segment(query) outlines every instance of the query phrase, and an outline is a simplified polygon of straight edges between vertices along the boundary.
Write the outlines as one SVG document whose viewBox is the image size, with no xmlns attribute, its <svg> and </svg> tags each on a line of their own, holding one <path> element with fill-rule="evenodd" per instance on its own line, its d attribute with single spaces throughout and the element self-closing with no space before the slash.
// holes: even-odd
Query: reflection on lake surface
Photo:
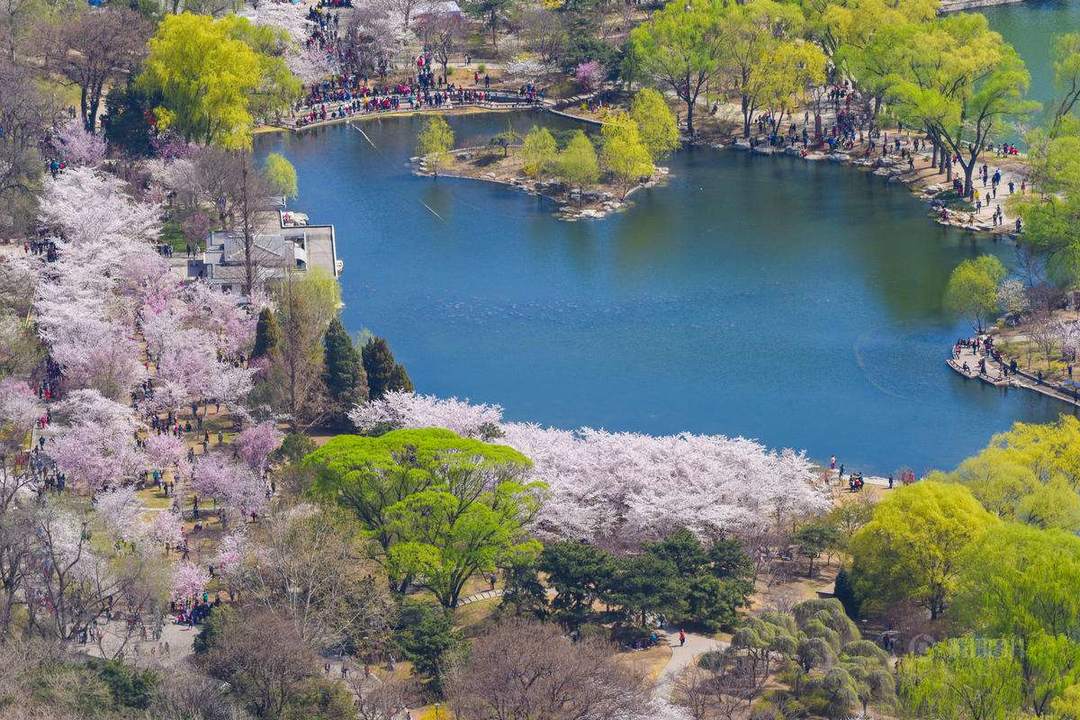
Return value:
<svg viewBox="0 0 1080 720">
<path fill-rule="evenodd" d="M 1011 43 L 1023 58 L 1032 76 L 1032 83 L 1028 96 L 1046 105 L 1054 96 L 1052 59 L 1053 35 L 1080 30 L 1080 3 L 1075 0 L 1028 0 L 1021 4 L 990 7 L 982 11 L 987 17 L 992 29 L 1002 34 L 1005 40 Z"/>
<path fill-rule="evenodd" d="M 421 119 L 376 120 L 363 125 L 376 150 L 353 127 L 337 126 L 297 136 L 264 136 L 259 151 L 281 150 L 298 168 L 301 196 L 294 205 L 317 221 L 337 224 L 347 327 L 386 335 L 421 391 L 503 404 L 507 416 L 565 427 L 589 426 L 657 433 L 687 431 L 748 436 L 772 446 L 793 446 L 821 460 L 834 453 L 851 468 L 886 474 L 905 464 L 918 469 L 951 466 L 1018 420 L 1041 421 L 1055 417 L 1062 407 L 1028 393 L 999 391 L 960 379 L 943 363 L 952 341 L 967 329 L 942 316 L 940 300 L 949 271 L 964 258 L 991 251 L 1011 263 L 1013 250 L 931 224 L 919 200 L 876 177 L 835 165 L 700 149 L 678 153 L 669 163 L 673 176 L 668 186 L 637 193 L 635 208 L 604 220 L 569 223 L 552 218 L 549 204 L 513 189 L 466 180 L 417 178 L 406 167 Z M 482 142 L 512 121 L 521 130 L 538 121 L 559 124 L 552 116 L 519 114 L 452 117 L 459 145 Z"/>
</svg>

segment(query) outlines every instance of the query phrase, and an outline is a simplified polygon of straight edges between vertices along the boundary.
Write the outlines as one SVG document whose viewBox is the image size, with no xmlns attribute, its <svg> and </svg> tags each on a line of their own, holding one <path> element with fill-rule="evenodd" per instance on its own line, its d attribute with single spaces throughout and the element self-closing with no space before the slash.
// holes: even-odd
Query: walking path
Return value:
<svg viewBox="0 0 1080 720">
<path fill-rule="evenodd" d="M 699 657 L 707 652 L 725 649 L 729 646 L 727 642 L 707 636 L 694 633 L 686 633 L 686 641 L 685 645 L 680 646 L 678 631 L 665 630 L 662 635 L 667 641 L 672 650 L 671 657 L 658 678 L 654 693 L 663 699 L 670 699 L 676 681 L 679 675 Z"/>
<path fill-rule="evenodd" d="M 501 597 L 504 593 L 503 589 L 495 589 L 493 590 L 487 590 L 469 596 L 459 600 L 458 603 L 459 608 L 472 603 L 484 600 Z"/>
<path fill-rule="evenodd" d="M 999 363 L 979 353 L 975 349 L 966 347 L 945 361 L 953 370 L 968 379 L 977 379 L 984 383 L 997 387 L 1017 387 L 1033 391 L 1076 407 L 1080 407 L 1080 388 L 1068 388 L 1047 379 L 1040 382 L 1039 378 L 1022 369 L 1005 377 Z M 979 360 L 987 360 L 985 373 L 979 373 Z M 966 362 L 968 369 L 963 369 Z"/>
</svg>

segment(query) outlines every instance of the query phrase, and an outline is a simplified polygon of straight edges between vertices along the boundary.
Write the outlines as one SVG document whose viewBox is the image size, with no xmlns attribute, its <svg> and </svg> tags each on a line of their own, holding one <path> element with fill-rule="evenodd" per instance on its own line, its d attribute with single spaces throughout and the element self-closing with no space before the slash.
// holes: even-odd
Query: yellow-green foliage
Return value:
<svg viewBox="0 0 1080 720">
<path fill-rule="evenodd" d="M 631 105 L 630 114 L 637 125 L 643 142 L 655 163 L 679 147 L 680 141 L 676 118 L 662 95 L 654 89 L 644 88 L 635 95 Z"/>
<path fill-rule="evenodd" d="M 299 82 L 286 67 L 279 50 L 288 41 L 282 31 L 253 25 L 245 19 L 232 15 L 221 18 L 184 13 L 166 16 L 149 44 L 149 53 L 139 83 L 147 92 L 160 94 L 163 103 L 155 110 L 159 127 L 174 129 L 188 140 L 219 144 L 231 150 L 250 146 L 252 126 L 256 118 L 285 109 L 301 90 Z"/>
<path fill-rule="evenodd" d="M 542 547 L 528 536 L 524 529 L 543 501 L 546 489 L 543 483 L 527 482 L 524 476 L 530 461 L 512 448 L 463 438 L 445 429 L 397 430 L 378 437 L 337 436 L 304 460 L 317 471 L 314 493 L 335 500 L 352 511 L 369 537 L 379 545 L 389 577 L 401 587 L 413 584 L 431 591 L 445 607 L 455 607 L 467 580 L 475 574 L 492 572 L 498 563 L 534 558 Z"/>
<path fill-rule="evenodd" d="M 957 469 L 949 473 L 935 473 L 930 479 L 964 484 L 986 508 L 1006 519 L 1016 520 L 1045 528 L 1058 528 L 1071 531 L 1080 530 L 1080 438 L 1080 419 L 1063 415 L 1058 422 L 1050 424 L 1017 423 L 1010 431 L 996 435 L 985 449 L 961 463 Z"/>
<path fill-rule="evenodd" d="M 582 130 L 578 130 L 573 136 L 567 145 L 558 155 L 555 163 L 556 173 L 560 179 L 572 186 L 582 188 L 593 184 L 599 179 L 600 171 L 596 150 L 592 143 Z"/>
<path fill-rule="evenodd" d="M 550 172 L 557 154 L 557 145 L 554 137 L 550 131 L 544 127 L 533 126 L 525 138 L 521 152 L 523 160 L 523 170 L 529 177 L 541 177 Z"/>
<path fill-rule="evenodd" d="M 1006 277 L 1006 271 L 1002 263 L 995 256 L 985 255 L 978 258 L 961 262 L 952 272 L 945 291 L 944 304 L 946 310 L 958 316 L 967 318 L 972 324 L 973 328 L 980 331 L 996 314 L 998 306 L 997 292 L 998 286 Z"/>
<path fill-rule="evenodd" d="M 872 519 L 855 534 L 849 547 L 853 557 L 852 577 L 856 590 L 866 609 L 881 609 L 891 601 L 910 600 L 927 608 L 935 619 L 946 609 L 956 589 L 960 558 L 973 540 L 999 521 L 983 508 L 967 488 L 956 484 L 923 481 L 894 491 L 875 508 Z"/>
<path fill-rule="evenodd" d="M 624 196 L 628 190 L 642 178 L 651 176 L 655 169 L 650 154 L 642 140 L 637 124 L 627 113 L 619 111 L 608 116 L 602 129 L 602 146 L 600 161 L 605 170 L 611 174 L 615 184 L 621 188 Z"/>
<path fill-rule="evenodd" d="M 418 137 L 417 151 L 419 155 L 427 160 L 429 166 L 435 175 L 448 164 L 450 151 L 453 147 L 454 141 L 454 134 L 448 123 L 441 116 L 435 115 L 430 117 Z"/>
<path fill-rule="evenodd" d="M 294 167 L 285 157 L 278 153 L 269 153 L 264 162 L 264 173 L 273 190 L 282 195 L 289 198 L 297 197 L 298 192 L 297 174 Z"/>
</svg>

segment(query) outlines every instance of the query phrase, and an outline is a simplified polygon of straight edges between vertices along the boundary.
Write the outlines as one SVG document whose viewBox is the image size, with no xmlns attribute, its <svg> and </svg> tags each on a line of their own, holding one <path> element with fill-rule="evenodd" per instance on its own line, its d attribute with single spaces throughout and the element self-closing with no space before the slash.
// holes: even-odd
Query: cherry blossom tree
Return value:
<svg viewBox="0 0 1080 720">
<path fill-rule="evenodd" d="M 189 561 L 180 561 L 173 570 L 171 591 L 173 600 L 181 601 L 200 596 L 205 590 L 210 580 L 209 572 Z"/>
<path fill-rule="evenodd" d="M 266 485 L 248 466 L 234 461 L 223 452 L 215 452 L 199 457 L 196 461 L 193 472 L 192 487 L 201 496 L 214 498 L 218 504 L 235 517 L 241 518 L 262 512 L 266 505 Z"/>
<path fill-rule="evenodd" d="M 156 513 L 150 523 L 143 528 L 143 538 L 154 546 L 174 547 L 180 545 L 183 541 L 183 523 L 180 515 L 169 510 L 163 510 Z"/>
<path fill-rule="evenodd" d="M 46 451 L 77 489 L 91 493 L 132 479 L 145 465 L 144 459 L 135 446 L 135 433 L 139 426 L 129 408 L 106 398 L 94 390 L 76 390 L 57 406 L 57 423 L 50 431 L 51 437 L 46 446 Z"/>
<path fill-rule="evenodd" d="M 95 242 L 102 241 L 129 248 L 132 243 L 153 243 L 160 235 L 161 207 L 135 201 L 127 193 L 123 182 L 118 178 L 87 167 L 75 167 L 47 180 L 41 203 L 41 218 L 46 224 L 63 229 L 63 239 L 70 243 Z"/>
<path fill-rule="evenodd" d="M 685 434 L 657 437 L 634 433 L 614 433 L 586 428 L 574 431 L 546 428 L 534 424 L 501 422 L 501 407 L 403 393 L 388 393 L 384 398 L 356 408 L 349 416 L 361 432 L 385 427 L 445 427 L 466 436 L 496 438 L 532 459 L 536 479 L 546 482 L 552 494 L 536 521 L 537 530 L 550 536 L 589 539 L 602 542 L 637 544 L 681 525 L 703 534 L 730 531 L 798 514 L 820 512 L 828 507 L 828 497 L 806 456 L 790 450 L 770 451 L 755 441 L 721 436 Z"/>
<path fill-rule="evenodd" d="M 107 145 L 105 140 L 102 136 L 89 133 L 81 121 L 72 120 L 60 128 L 54 139 L 55 148 L 60 156 L 69 166 L 74 165 L 96 167 L 104 160 L 107 150 Z"/>
<path fill-rule="evenodd" d="M 134 540 L 139 534 L 141 530 L 139 520 L 140 516 L 144 509 L 142 503 L 136 495 L 133 485 L 125 485 L 98 493 L 94 502 L 94 507 L 98 517 L 102 520 L 107 529 L 113 536 L 126 541 Z"/>
<path fill-rule="evenodd" d="M 273 421 L 265 421 L 246 429 L 239 434 L 235 441 L 242 459 L 247 463 L 250 468 L 261 476 L 266 472 L 268 456 L 280 446 L 284 436 Z"/>
<path fill-rule="evenodd" d="M 226 576 L 236 571 L 243 561 L 248 548 L 248 538 L 246 533 L 242 528 L 222 537 L 218 545 L 218 551 L 215 557 L 214 564 L 217 571 Z"/>
<path fill-rule="evenodd" d="M 575 70 L 575 78 L 578 83 L 585 92 L 590 92 L 599 88 L 605 79 L 607 72 L 603 65 L 594 60 L 589 60 L 578 65 Z"/>
<path fill-rule="evenodd" d="M 144 451 L 149 468 L 162 470 L 179 466 L 183 469 L 187 463 L 187 449 L 183 439 L 167 433 L 165 434 L 150 434 L 144 443 Z"/>
<path fill-rule="evenodd" d="M 5 452 L 11 452 L 23 446 L 27 436 L 38 419 L 42 417 L 45 411 L 32 389 L 23 381 L 11 377 L 0 380 L 0 448 Z"/>
</svg>

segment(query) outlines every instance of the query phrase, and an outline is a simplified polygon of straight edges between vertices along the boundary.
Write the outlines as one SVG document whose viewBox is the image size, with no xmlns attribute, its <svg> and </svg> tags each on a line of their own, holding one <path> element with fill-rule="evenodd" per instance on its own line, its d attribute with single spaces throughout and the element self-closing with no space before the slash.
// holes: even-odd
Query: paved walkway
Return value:
<svg viewBox="0 0 1080 720">
<path fill-rule="evenodd" d="M 1065 387 L 1051 380 L 1040 382 L 1037 377 L 1022 369 L 1017 373 L 1011 373 L 1005 377 L 999 364 L 992 359 L 980 354 L 974 348 L 960 348 L 958 353 L 954 354 L 947 360 L 947 364 L 956 372 L 969 379 L 977 379 L 984 383 L 998 387 L 1016 387 L 1030 390 L 1076 407 L 1080 407 L 1080 387 L 1074 388 Z M 986 373 L 979 373 L 979 362 L 982 358 L 986 360 Z M 968 370 L 963 367 L 966 362 Z"/>
<path fill-rule="evenodd" d="M 501 589 L 495 589 L 493 590 L 488 590 L 468 596 L 458 601 L 458 606 L 459 608 L 469 604 L 483 600 L 501 597 L 505 592 Z"/>
<path fill-rule="evenodd" d="M 672 655 L 659 677 L 654 692 L 662 699 L 670 699 L 674 684 L 679 675 L 699 657 L 707 652 L 725 649 L 729 646 L 727 642 L 707 636 L 694 633 L 686 633 L 686 641 L 685 645 L 680 646 L 678 630 L 673 631 L 665 630 L 662 635 L 667 641 L 672 650 Z"/>
</svg>

